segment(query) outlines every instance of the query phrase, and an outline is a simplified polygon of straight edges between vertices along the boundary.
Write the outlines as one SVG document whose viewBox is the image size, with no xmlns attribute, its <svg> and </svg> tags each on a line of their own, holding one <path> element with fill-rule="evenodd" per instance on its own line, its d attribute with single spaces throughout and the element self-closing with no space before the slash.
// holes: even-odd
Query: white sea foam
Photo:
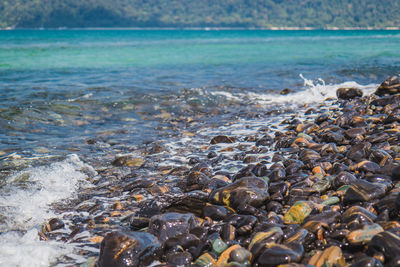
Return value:
<svg viewBox="0 0 400 267">
<path fill-rule="evenodd" d="M 88 186 L 86 179 L 88 174 L 95 175 L 94 169 L 81 161 L 77 155 L 71 155 L 63 161 L 54 163 L 48 166 L 40 167 L 33 167 L 17 173 L 9 177 L 7 183 L 0 191 L 0 211 L 2 222 L 0 229 L 3 232 L 0 237 L 0 266 L 47 266 L 59 257 L 71 252 L 72 246 L 54 241 L 39 241 L 38 232 L 41 225 L 56 215 L 51 208 L 51 204 L 55 203 L 68 198 L 73 197 L 79 187 L 84 185 Z"/>
<path fill-rule="evenodd" d="M 319 78 L 315 80 L 311 80 L 304 77 L 300 73 L 300 77 L 304 82 L 303 90 L 293 92 L 286 95 L 282 95 L 275 93 L 261 93 L 257 92 L 235 93 L 223 91 L 212 91 L 207 93 L 215 97 L 225 97 L 226 100 L 240 102 L 240 101 L 248 103 L 269 105 L 272 104 L 289 104 L 298 105 L 316 103 L 320 103 L 329 98 L 336 98 L 336 89 L 343 87 L 355 87 L 361 89 L 365 95 L 372 94 L 379 84 L 373 84 L 361 85 L 354 81 L 350 81 L 336 84 L 326 84 L 325 81 Z"/>
<path fill-rule="evenodd" d="M 16 266 L 21 267 L 26 266 L 35 267 L 50 266 L 60 255 L 64 255 L 72 252 L 72 246 L 64 243 L 53 241 L 44 242 L 39 240 L 38 231 L 37 229 L 31 229 L 24 234 L 17 232 L 7 232 L 0 235 L 0 266 L 6 266 L 11 267 Z"/>
<path fill-rule="evenodd" d="M 343 87 L 355 87 L 361 89 L 365 95 L 371 94 L 377 87 L 379 85 L 375 84 L 361 85 L 356 82 L 352 81 L 336 84 L 326 84 L 322 79 L 318 79 L 314 81 L 305 78 L 300 73 L 300 77 L 304 80 L 304 90 L 299 91 L 291 93 L 287 95 L 258 94 L 250 93 L 253 98 L 260 104 L 276 103 L 297 104 L 303 104 L 318 103 L 322 102 L 327 98 L 336 98 L 336 90 Z"/>
</svg>

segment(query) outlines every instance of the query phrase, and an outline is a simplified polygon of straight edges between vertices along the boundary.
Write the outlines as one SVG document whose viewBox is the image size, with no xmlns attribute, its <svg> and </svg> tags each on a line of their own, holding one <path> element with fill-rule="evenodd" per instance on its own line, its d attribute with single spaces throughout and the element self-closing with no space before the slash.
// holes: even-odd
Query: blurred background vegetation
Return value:
<svg viewBox="0 0 400 267">
<path fill-rule="evenodd" d="M 387 27 L 400 26 L 400 0 L 394 0 L 239 0 L 101 0 L 0 0 L 0 27 L 9 27 L 32 28 L 43 27 L 47 28 L 68 27 L 314 27 L 318 28 L 335 27 Z"/>
</svg>

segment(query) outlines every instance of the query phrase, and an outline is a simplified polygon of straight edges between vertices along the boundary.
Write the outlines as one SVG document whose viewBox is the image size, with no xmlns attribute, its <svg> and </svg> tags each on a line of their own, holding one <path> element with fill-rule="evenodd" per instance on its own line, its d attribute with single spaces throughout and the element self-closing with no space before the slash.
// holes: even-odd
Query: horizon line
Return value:
<svg viewBox="0 0 400 267">
<path fill-rule="evenodd" d="M 279 30 L 296 31 L 301 31 L 324 30 L 330 31 L 347 30 L 400 30 L 400 26 L 398 27 L 325 27 L 321 28 L 317 27 L 294 27 L 278 26 L 276 27 L 47 27 L 49 28 L 41 27 L 28 28 L 20 27 L 8 27 L 0 28 L 0 30 L 191 30 L 208 31 L 231 30 L 268 30 L 275 31 Z"/>
</svg>

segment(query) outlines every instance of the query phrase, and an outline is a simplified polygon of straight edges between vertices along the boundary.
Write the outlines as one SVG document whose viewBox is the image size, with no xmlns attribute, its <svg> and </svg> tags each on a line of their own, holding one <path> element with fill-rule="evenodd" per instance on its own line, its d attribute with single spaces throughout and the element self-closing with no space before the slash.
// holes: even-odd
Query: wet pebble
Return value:
<svg viewBox="0 0 400 267">
<path fill-rule="evenodd" d="M 107 267 L 111 266 L 120 267 L 142 267 L 146 266 L 156 259 L 161 255 L 161 245 L 157 238 L 153 235 L 148 233 L 140 232 L 120 233 L 122 232 L 111 232 L 106 235 L 101 243 L 99 260 L 97 266 L 100 267 Z"/>
</svg>

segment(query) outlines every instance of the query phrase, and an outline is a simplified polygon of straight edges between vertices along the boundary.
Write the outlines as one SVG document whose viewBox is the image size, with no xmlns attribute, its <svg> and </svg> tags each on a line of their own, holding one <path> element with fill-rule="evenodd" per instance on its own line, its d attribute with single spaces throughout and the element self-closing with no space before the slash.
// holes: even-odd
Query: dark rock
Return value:
<svg viewBox="0 0 400 267">
<path fill-rule="evenodd" d="M 227 209 L 226 208 L 222 206 L 212 205 L 205 205 L 203 209 L 203 215 L 204 217 L 208 217 L 214 220 L 222 220 L 226 218 L 229 214 Z"/>
<path fill-rule="evenodd" d="M 193 228 L 200 225 L 200 220 L 190 213 L 182 214 L 174 212 L 169 213 L 162 214 L 160 215 L 156 215 L 151 218 L 149 225 L 149 233 L 153 234 L 158 237 L 161 242 L 164 242 L 170 238 L 174 237 L 180 234 L 187 233 Z"/>
<path fill-rule="evenodd" d="M 166 248 L 170 248 L 178 246 L 180 246 L 185 249 L 187 249 L 190 247 L 194 246 L 198 246 L 200 242 L 200 240 L 196 235 L 188 233 L 182 233 L 184 234 L 179 234 L 175 236 L 168 239 L 165 243 Z"/>
<path fill-rule="evenodd" d="M 383 266 L 382 262 L 372 257 L 362 257 L 361 259 L 357 259 L 350 267 L 383 267 Z"/>
<path fill-rule="evenodd" d="M 361 136 L 366 134 L 366 132 L 365 128 L 352 128 L 345 131 L 345 136 L 350 139 L 354 138 L 360 135 L 361 135 Z"/>
<path fill-rule="evenodd" d="M 304 222 L 315 221 L 321 222 L 326 224 L 329 225 L 330 225 L 339 221 L 341 215 L 339 212 L 331 211 L 327 211 L 316 214 L 312 214 L 307 217 L 306 218 Z"/>
<path fill-rule="evenodd" d="M 388 231 L 384 231 L 384 232 L 379 233 L 372 238 L 368 245 L 368 249 L 367 253 L 372 256 L 376 253 L 382 253 L 385 257 L 385 262 L 389 262 L 393 260 L 400 255 L 400 237 L 397 235 Z"/>
<path fill-rule="evenodd" d="M 393 104 L 398 104 L 400 101 L 400 95 L 396 95 L 392 96 L 387 96 L 376 99 L 372 101 L 371 102 L 370 104 L 374 106 L 385 106 Z"/>
<path fill-rule="evenodd" d="M 345 203 L 350 203 L 362 201 L 371 201 L 369 200 L 380 198 L 386 194 L 385 190 L 383 187 L 376 183 L 371 183 L 364 180 L 358 179 L 357 181 L 353 182 L 349 189 L 346 192 L 343 201 Z"/>
<path fill-rule="evenodd" d="M 264 135 L 264 136 L 256 141 L 255 145 L 258 146 L 271 146 L 273 143 L 273 139 L 272 137 L 268 135 Z"/>
<path fill-rule="evenodd" d="M 335 144 L 341 143 L 344 138 L 341 132 L 337 132 L 329 131 L 325 133 L 324 133 L 322 137 L 322 141 L 323 140 L 326 142 L 330 142 L 337 143 Z"/>
<path fill-rule="evenodd" d="M 392 156 L 389 153 L 382 149 L 376 149 L 372 151 L 369 158 L 370 158 L 370 160 L 380 165 L 381 166 L 385 166 L 391 164 L 393 160 Z"/>
<path fill-rule="evenodd" d="M 168 254 L 166 258 L 167 262 L 173 266 L 189 266 L 193 259 L 191 253 L 184 251 L 182 252 L 177 252 L 169 254 Z"/>
<path fill-rule="evenodd" d="M 274 227 L 270 228 L 266 231 L 262 232 L 258 232 L 253 236 L 248 248 L 249 250 L 252 254 L 254 259 L 256 259 L 264 250 L 269 244 L 275 243 L 281 240 L 283 235 L 283 230 L 279 227 Z"/>
<path fill-rule="evenodd" d="M 362 207 L 358 206 L 353 206 L 349 208 L 342 214 L 341 222 L 345 224 L 346 224 L 349 229 L 358 228 L 360 225 L 365 224 L 370 224 L 374 222 L 377 218 L 377 216 L 366 209 Z"/>
<path fill-rule="evenodd" d="M 323 122 L 328 120 L 329 119 L 329 115 L 327 114 L 322 114 L 320 115 L 314 120 L 316 124 L 321 124 Z"/>
<path fill-rule="evenodd" d="M 286 95 L 290 93 L 292 91 L 288 88 L 284 88 L 286 89 L 281 90 L 280 94 L 282 95 Z"/>
<path fill-rule="evenodd" d="M 218 135 L 220 136 L 216 136 L 212 138 L 211 143 L 211 144 L 226 143 L 234 143 L 236 141 L 234 137 L 225 136 L 223 135 Z"/>
<path fill-rule="evenodd" d="M 208 176 L 201 172 L 195 171 L 191 171 L 187 177 L 186 182 L 187 180 L 187 189 L 190 190 L 200 190 L 204 188 L 208 183 L 210 179 Z"/>
<path fill-rule="evenodd" d="M 387 78 L 377 89 L 377 90 L 373 93 L 380 96 L 398 94 L 396 93 L 400 93 L 400 81 L 398 76 L 394 76 Z"/>
<path fill-rule="evenodd" d="M 239 205 L 246 204 L 256 207 L 260 206 L 267 201 L 269 197 L 268 190 L 268 186 L 265 180 L 255 177 L 244 177 L 227 186 L 214 190 L 210 195 L 210 199 L 218 204 L 226 204 L 234 208 L 238 207 Z"/>
<path fill-rule="evenodd" d="M 207 156 L 209 158 L 213 158 L 217 156 L 217 153 L 214 151 L 210 151 Z"/>
<path fill-rule="evenodd" d="M 133 215 L 130 219 L 130 226 L 132 230 L 139 230 L 149 226 L 150 218 L 134 216 Z"/>
<path fill-rule="evenodd" d="M 45 226 L 44 224 L 43 231 L 45 232 L 49 232 L 54 231 L 60 229 L 65 227 L 63 226 L 65 226 L 63 221 L 57 218 L 52 218 Z"/>
<path fill-rule="evenodd" d="M 393 181 L 396 181 L 400 180 L 400 165 L 396 166 L 392 169 L 392 175 L 391 177 Z"/>
<path fill-rule="evenodd" d="M 277 266 L 281 264 L 294 263 L 300 261 L 304 253 L 304 249 L 302 245 L 297 243 L 291 243 L 286 245 L 276 244 L 271 244 L 268 248 L 263 251 L 257 259 L 258 267 L 272 267 Z"/>
<path fill-rule="evenodd" d="M 359 163 L 354 166 L 351 166 L 355 169 L 353 170 L 359 170 L 357 171 L 368 173 L 366 172 L 373 173 L 381 173 L 382 170 L 380 166 L 376 163 L 371 161 L 365 160 Z"/>
<path fill-rule="evenodd" d="M 348 100 L 356 97 L 360 97 L 363 95 L 362 91 L 358 88 L 350 87 L 352 88 L 341 88 L 337 89 L 336 94 L 338 98 L 339 99 L 343 99 Z"/>
<path fill-rule="evenodd" d="M 132 232 L 128 233 L 112 232 L 106 235 L 101 243 L 99 259 L 97 265 L 99 267 L 144 267 L 148 265 L 159 257 L 162 249 L 160 243 L 156 237 L 151 234 L 143 232 Z"/>
<path fill-rule="evenodd" d="M 338 174 L 343 171 L 349 171 L 349 167 L 346 165 L 342 163 L 335 162 L 332 167 L 332 172 L 330 173 L 334 174 Z"/>
<path fill-rule="evenodd" d="M 190 171 L 193 172 L 200 172 L 204 174 L 209 177 L 213 176 L 211 168 L 207 164 L 203 162 L 200 162 L 193 166 Z"/>
<path fill-rule="evenodd" d="M 349 185 L 357 181 L 357 178 L 352 174 L 348 172 L 344 171 L 343 171 L 336 175 L 332 181 L 332 183 L 333 187 L 337 188 L 343 185 Z"/>
<path fill-rule="evenodd" d="M 270 174 L 267 176 L 270 178 L 271 182 L 277 182 L 282 180 L 286 176 L 286 172 L 284 168 L 283 167 L 279 167 L 272 170 Z"/>
<path fill-rule="evenodd" d="M 371 148 L 371 144 L 367 142 L 363 143 L 361 143 L 353 146 L 349 149 L 346 156 L 350 159 L 354 160 L 354 161 L 358 162 L 366 158 L 369 154 L 369 149 Z"/>
</svg>

